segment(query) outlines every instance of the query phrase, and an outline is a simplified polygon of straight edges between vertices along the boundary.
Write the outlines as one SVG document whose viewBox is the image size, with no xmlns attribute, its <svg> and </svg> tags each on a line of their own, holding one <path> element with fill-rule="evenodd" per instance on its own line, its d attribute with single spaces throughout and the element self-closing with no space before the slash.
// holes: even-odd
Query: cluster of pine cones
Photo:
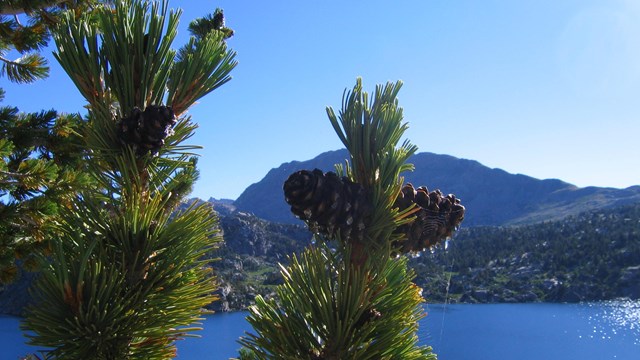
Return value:
<svg viewBox="0 0 640 360">
<path fill-rule="evenodd" d="M 311 231 L 333 238 L 339 237 L 342 241 L 363 241 L 365 220 L 372 212 L 369 200 L 363 187 L 345 177 L 340 178 L 333 172 L 324 173 L 318 169 L 311 171 L 304 170 L 293 173 L 284 184 L 285 201 L 291 206 L 292 213 L 298 218 L 307 222 Z M 454 194 L 444 196 L 440 190 L 429 191 L 426 187 L 415 188 L 409 182 L 403 188 L 394 205 L 401 211 L 415 204 L 417 210 L 414 214 L 415 220 L 396 229 L 395 234 L 404 234 L 404 239 L 395 245 L 403 253 L 422 251 L 437 244 L 451 235 L 464 219 L 465 208 Z"/>
<path fill-rule="evenodd" d="M 405 234 L 407 238 L 398 245 L 402 253 L 422 251 L 437 244 L 441 241 L 451 236 L 453 232 L 460 224 L 464 218 L 465 207 L 460 204 L 460 199 L 451 193 L 445 197 L 440 190 L 429 191 L 423 185 L 416 190 L 411 183 L 407 183 L 394 203 L 401 211 L 416 203 L 417 209 L 415 221 L 401 226 L 396 229 L 396 233 Z"/>
<path fill-rule="evenodd" d="M 323 173 L 319 168 L 312 171 L 304 170 L 293 173 L 286 181 L 283 186 L 286 201 L 291 207 L 292 213 L 298 218 L 307 222 L 311 231 L 333 238 L 339 237 L 343 242 L 354 241 L 362 241 L 364 236 L 365 218 L 371 214 L 371 206 L 364 189 L 360 184 L 355 183 L 344 177 L 340 177 L 332 172 Z"/>
<path fill-rule="evenodd" d="M 142 156 L 149 152 L 153 155 L 157 154 L 160 149 L 164 144 L 165 138 L 173 133 L 173 126 L 177 123 L 176 118 L 172 108 L 166 106 L 150 105 L 143 111 L 136 107 L 131 112 L 128 117 L 124 118 L 117 123 L 118 129 L 118 137 L 122 143 L 133 146 L 138 156 Z"/>
</svg>

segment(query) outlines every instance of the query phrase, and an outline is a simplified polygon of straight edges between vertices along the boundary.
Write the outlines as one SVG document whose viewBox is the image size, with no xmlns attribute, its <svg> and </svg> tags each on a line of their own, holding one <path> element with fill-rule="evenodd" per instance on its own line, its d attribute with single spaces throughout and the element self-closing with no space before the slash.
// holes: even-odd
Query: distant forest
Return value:
<svg viewBox="0 0 640 360">
<path fill-rule="evenodd" d="M 440 247 L 410 261 L 417 274 L 416 283 L 425 289 L 425 296 L 428 301 L 443 301 L 447 298 L 452 301 L 477 302 L 566 301 L 570 302 L 609 299 L 619 297 L 640 298 L 640 204 L 626 206 L 587 212 L 561 220 L 516 227 L 477 227 L 461 229 L 449 243 L 447 249 Z"/>
</svg>

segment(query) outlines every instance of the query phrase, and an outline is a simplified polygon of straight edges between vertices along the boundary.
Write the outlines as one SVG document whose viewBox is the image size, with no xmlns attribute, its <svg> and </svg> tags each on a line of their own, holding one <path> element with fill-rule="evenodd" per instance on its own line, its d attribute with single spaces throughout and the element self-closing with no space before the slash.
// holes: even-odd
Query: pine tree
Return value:
<svg viewBox="0 0 640 360">
<path fill-rule="evenodd" d="M 18 108 L 3 105 L 0 109 L 0 283 L 12 282 L 20 272 L 16 260 L 27 270 L 36 270 L 35 254 L 49 251 L 48 239 L 56 234 L 51 224 L 55 223 L 59 208 L 67 206 L 74 193 L 90 185 L 84 171 L 84 164 L 81 160 L 84 155 L 81 139 L 85 121 L 78 115 L 59 114 L 53 110 L 43 111 L 36 113 L 20 113 Z M 16 1 L 0 1 L 0 76 L 6 76 L 10 81 L 20 83 L 32 82 L 47 77 L 48 69 L 45 58 L 40 54 L 50 39 L 49 28 L 58 23 L 60 11 L 64 9 L 72 9 L 77 12 L 86 11 L 95 1 L 72 1 L 14 0 Z M 12 61 L 7 57 L 13 52 L 20 56 Z M 0 102 L 5 93 L 0 88 Z"/>
<path fill-rule="evenodd" d="M 89 187 L 91 183 L 85 173 L 86 168 L 83 158 L 84 154 L 81 137 L 85 123 L 79 115 L 59 115 L 53 110 L 30 114 L 20 113 L 16 107 L 0 106 L 0 282 L 4 283 L 13 281 L 19 272 L 16 260 L 27 270 L 37 270 L 36 254 L 49 252 L 49 239 L 55 236 L 55 229 L 52 225 L 58 220 L 59 209 L 69 206 L 75 193 L 80 189 Z"/>
<path fill-rule="evenodd" d="M 420 251 L 441 241 L 463 220 L 464 208 L 452 194 L 443 201 L 439 191 L 433 194 L 434 206 L 452 202 L 442 213 L 424 199 L 431 194 L 420 188 L 420 195 L 408 192 L 414 186 L 403 185 L 402 172 L 413 168 L 405 162 L 418 149 L 408 141 L 398 145 L 407 127 L 397 100 L 401 82 L 378 86 L 371 100 L 358 80 L 352 91 L 344 93 L 342 109 L 338 116 L 328 107 L 327 114 L 337 134 L 350 153 L 349 162 L 336 165 L 337 173 L 305 170 L 292 174 L 284 185 L 285 198 L 294 214 L 304 221 L 315 235 L 318 245 L 310 247 L 299 257 L 292 257 L 290 266 L 281 268 L 285 283 L 277 287 L 278 301 L 258 298 L 247 319 L 256 331 L 240 339 L 242 359 L 436 359 L 429 347 L 417 345 L 418 320 L 423 316 L 421 290 L 412 283 L 414 272 L 407 270 L 407 257 L 397 255 Z"/>
<path fill-rule="evenodd" d="M 51 256 L 42 259 L 46 266 L 35 288 L 36 305 L 30 308 L 23 326 L 29 332 L 30 344 L 46 348 L 46 357 L 66 359 L 165 359 L 176 356 L 175 341 L 198 328 L 191 327 L 202 315 L 204 306 L 212 301 L 215 281 L 203 256 L 221 240 L 216 235 L 217 220 L 211 208 L 205 204 L 193 203 L 185 210 L 178 210 L 178 206 L 190 189 L 197 176 L 196 159 L 192 152 L 199 147 L 183 144 L 196 128 L 186 112 L 193 103 L 230 80 L 229 74 L 235 66 L 235 53 L 227 48 L 224 31 L 214 27 L 207 33 L 194 33 L 189 42 L 176 51 L 171 49 L 181 11 L 169 11 L 167 2 L 122 0 L 76 19 L 72 13 L 63 13 L 61 24 L 53 33 L 57 50 L 54 55 L 88 102 L 89 128 L 85 137 L 86 146 L 90 151 L 87 161 L 88 172 L 99 185 L 100 191 L 82 192 L 65 212 L 57 229 L 64 235 L 54 240 Z"/>
<path fill-rule="evenodd" d="M 24 83 L 32 82 L 48 76 L 49 68 L 46 60 L 40 53 L 48 44 L 50 37 L 49 28 L 60 22 L 60 15 L 63 10 L 71 10 L 79 14 L 92 7 L 98 1 L 90 0 L 2 0 L 0 4 L 0 61 L 2 65 L 0 69 L 0 76 L 6 76 L 11 82 Z M 18 58 L 12 60 L 6 57 L 11 50 L 20 54 Z"/>
</svg>

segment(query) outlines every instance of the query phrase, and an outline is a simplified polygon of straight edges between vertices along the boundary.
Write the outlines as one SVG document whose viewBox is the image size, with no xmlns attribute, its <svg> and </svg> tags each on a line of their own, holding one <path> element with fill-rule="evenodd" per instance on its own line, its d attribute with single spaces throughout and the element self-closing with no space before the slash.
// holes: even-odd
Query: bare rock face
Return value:
<svg viewBox="0 0 640 360">
<path fill-rule="evenodd" d="M 209 309 L 218 312 L 228 312 L 232 310 L 228 301 L 227 296 L 233 292 L 233 288 L 228 284 L 224 284 L 219 287 L 215 294 L 219 298 L 210 305 Z"/>
<path fill-rule="evenodd" d="M 211 304 L 208 308 L 217 312 L 237 311 L 246 309 L 253 304 L 257 295 L 269 298 L 275 296 L 272 287 L 282 281 L 277 263 L 286 263 L 289 255 L 297 253 L 310 244 L 312 236 L 302 224 L 298 225 L 272 223 L 259 218 L 252 214 L 237 211 L 231 206 L 214 202 L 214 208 L 220 216 L 220 229 L 223 236 L 224 242 L 218 251 L 214 253 L 212 257 L 221 259 L 212 263 L 216 277 L 220 284 L 219 289 L 215 292 L 219 299 Z"/>
<path fill-rule="evenodd" d="M 235 254 L 244 255 L 248 255 L 256 257 L 265 257 L 274 260 L 280 259 L 287 255 L 300 250 L 311 243 L 311 234 L 301 225 L 295 225 L 272 223 L 259 218 L 252 214 L 236 211 L 220 218 L 220 224 L 225 242 L 224 246 Z"/>
<path fill-rule="evenodd" d="M 226 246 L 233 250 L 236 254 L 245 254 L 255 256 L 265 256 L 272 246 L 272 243 L 266 233 L 264 222 L 248 214 L 239 212 L 231 216 L 221 218 L 221 225 Z"/>
</svg>

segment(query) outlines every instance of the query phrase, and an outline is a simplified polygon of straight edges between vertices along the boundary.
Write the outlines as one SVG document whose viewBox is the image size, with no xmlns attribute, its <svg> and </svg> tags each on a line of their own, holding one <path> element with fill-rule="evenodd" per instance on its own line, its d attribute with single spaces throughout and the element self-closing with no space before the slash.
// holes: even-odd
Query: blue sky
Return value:
<svg viewBox="0 0 640 360">
<path fill-rule="evenodd" d="M 339 109 L 344 88 L 351 88 L 360 75 L 367 90 L 387 81 L 403 80 L 404 86 L 399 97 L 410 127 L 406 135 L 420 150 L 476 160 L 488 166 L 541 178 L 558 178 L 579 186 L 626 187 L 640 183 L 640 2 L 619 0 L 428 1 L 218 1 L 170 1 L 170 6 L 183 8 L 180 36 L 175 47 L 184 43 L 188 22 L 219 7 L 225 9 L 226 23 L 237 33 L 228 43 L 238 54 L 232 81 L 208 96 L 189 111 L 200 127 L 191 142 L 205 146 L 200 162 L 201 176 L 192 195 L 204 198 L 235 198 L 249 185 L 260 180 L 270 169 L 290 160 L 306 160 L 341 146 L 325 114 L 326 105 Z M 4 104 L 17 106 L 25 112 L 51 108 L 67 112 L 82 112 L 83 100 L 53 58 L 51 78 L 31 85 L 13 86 L 0 79 L 7 93 Z"/>
</svg>

